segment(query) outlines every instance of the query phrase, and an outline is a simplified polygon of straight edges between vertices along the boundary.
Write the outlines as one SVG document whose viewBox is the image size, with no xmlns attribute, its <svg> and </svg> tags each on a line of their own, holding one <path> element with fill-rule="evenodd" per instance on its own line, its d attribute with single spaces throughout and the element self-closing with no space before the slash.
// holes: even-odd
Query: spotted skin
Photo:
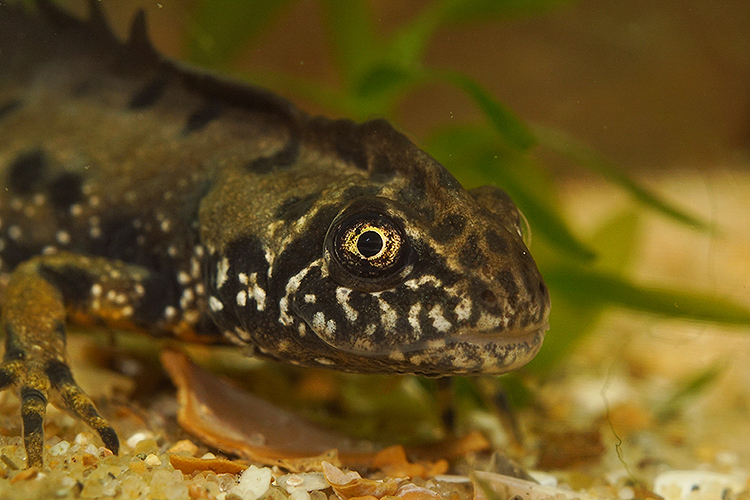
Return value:
<svg viewBox="0 0 750 500">
<path fill-rule="evenodd" d="M 80 20 L 41 0 L 36 15 L 0 3 L 0 176 L 6 189 L 0 191 L 0 301 L 7 348 L 0 369 L 0 388 L 12 388 L 22 400 L 22 423 L 29 466 L 42 466 L 44 409 L 50 401 L 90 425 L 114 453 L 119 449 L 116 434 L 73 380 L 65 352 L 65 327 L 69 323 L 125 328 L 192 341 L 237 344 L 256 354 L 293 364 L 367 373 L 415 373 L 435 376 L 507 372 L 528 362 L 540 348 L 549 312 L 549 295 L 521 236 L 519 213 L 505 192 L 491 186 L 465 191 L 447 170 L 381 119 L 361 124 L 308 116 L 266 90 L 224 80 L 162 58 L 149 44 L 143 13 L 136 14 L 128 40 L 120 41 L 110 32 L 98 1 L 92 0 L 90 20 Z"/>
</svg>

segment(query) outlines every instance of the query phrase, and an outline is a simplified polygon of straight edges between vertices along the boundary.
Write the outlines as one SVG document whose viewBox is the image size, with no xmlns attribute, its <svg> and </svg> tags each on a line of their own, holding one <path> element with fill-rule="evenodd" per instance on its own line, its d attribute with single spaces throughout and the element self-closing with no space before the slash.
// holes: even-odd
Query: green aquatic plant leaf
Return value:
<svg viewBox="0 0 750 500">
<path fill-rule="evenodd" d="M 728 299 L 698 292 L 668 289 L 663 287 L 635 284 L 622 277 L 577 266 L 566 266 L 562 265 L 546 271 L 545 278 L 548 284 L 572 299 L 618 306 L 668 317 L 741 326 L 750 325 L 750 312 L 747 308 Z"/>
<path fill-rule="evenodd" d="M 537 126 L 533 128 L 535 136 L 541 145 L 557 153 L 619 185 L 643 204 L 681 223 L 700 230 L 709 231 L 713 229 L 712 224 L 698 216 L 690 213 L 665 200 L 627 175 L 623 170 L 610 162 L 594 149 L 569 135 L 561 131 L 543 127 Z"/>
</svg>

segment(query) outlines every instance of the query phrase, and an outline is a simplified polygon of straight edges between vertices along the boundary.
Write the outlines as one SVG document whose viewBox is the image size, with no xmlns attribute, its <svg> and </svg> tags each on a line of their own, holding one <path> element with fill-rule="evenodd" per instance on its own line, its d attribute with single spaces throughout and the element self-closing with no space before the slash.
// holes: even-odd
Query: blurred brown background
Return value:
<svg viewBox="0 0 750 500">
<path fill-rule="evenodd" d="M 427 65 L 458 69 L 473 77 L 525 119 L 542 124 L 556 126 L 588 142 L 625 167 L 649 170 L 689 165 L 700 168 L 743 163 L 750 147 L 750 3 L 746 0 L 631 0 L 585 0 L 568 3 L 537 15 L 519 16 L 502 21 L 474 23 L 440 29 L 427 53 Z M 287 4 L 262 36 L 259 45 L 237 56 L 237 71 L 271 70 L 297 73 L 335 84 L 337 77 L 318 1 L 300 0 Z M 104 7 L 123 35 L 136 7 L 146 8 L 156 47 L 174 57 L 183 56 L 186 37 L 201 30 L 188 21 L 196 1 L 103 0 Z M 401 125 L 419 139 L 432 125 L 451 119 L 463 121 L 480 119 L 478 111 L 463 95 L 444 86 L 422 89 L 401 106 Z M 428 0 L 371 0 L 377 33 L 387 34 L 426 5 Z M 310 103 L 299 103 L 310 112 L 326 112 Z M 73 8 L 83 14 L 85 6 L 73 0 Z"/>
</svg>

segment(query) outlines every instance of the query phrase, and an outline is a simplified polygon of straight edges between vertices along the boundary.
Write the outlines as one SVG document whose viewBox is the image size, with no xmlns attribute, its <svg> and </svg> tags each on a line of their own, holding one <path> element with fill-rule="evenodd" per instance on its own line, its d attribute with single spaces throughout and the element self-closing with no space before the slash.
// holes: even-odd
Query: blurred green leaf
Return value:
<svg viewBox="0 0 750 500">
<path fill-rule="evenodd" d="M 605 304 L 622 306 L 627 308 L 670 317 L 737 325 L 750 325 L 750 311 L 745 307 L 723 298 L 689 291 L 673 290 L 634 284 L 622 278 L 604 273 L 581 268 L 577 266 L 560 266 L 545 272 L 545 281 L 573 301 L 599 302 Z"/>
<path fill-rule="evenodd" d="M 625 210 L 608 219 L 598 228 L 593 233 L 589 239 L 598 256 L 595 265 L 598 270 L 620 275 L 633 260 L 638 245 L 633 243 L 639 241 L 640 217 L 634 210 Z"/>
<path fill-rule="evenodd" d="M 413 74 L 397 66 L 385 64 L 373 66 L 360 81 L 358 86 L 354 88 L 355 94 L 362 98 L 369 98 L 380 95 L 386 92 L 395 90 L 399 91 L 402 86 L 412 78 Z"/>
<path fill-rule="evenodd" d="M 681 408 L 685 406 L 693 397 L 699 394 L 714 382 L 723 372 L 725 367 L 718 363 L 696 373 L 690 374 L 687 379 L 680 382 L 676 390 L 672 395 L 661 407 L 657 412 L 658 419 L 663 422 L 677 416 Z"/>
<path fill-rule="evenodd" d="M 530 130 L 518 117 L 499 102 L 475 81 L 467 76 L 456 72 L 443 72 L 438 75 L 465 92 L 475 103 L 484 114 L 497 133 L 507 141 L 509 146 L 521 152 L 526 152 L 536 144 L 536 139 Z"/>
<path fill-rule="evenodd" d="M 540 144 L 570 159 L 576 163 L 598 173 L 604 177 L 621 186 L 642 203 L 670 217 L 679 222 L 704 231 L 713 229 L 711 223 L 699 217 L 689 213 L 664 200 L 626 175 L 622 170 L 611 163 L 590 147 L 560 131 L 538 126 L 533 128 L 535 135 Z"/>
<path fill-rule="evenodd" d="M 194 11 L 187 49 L 187 57 L 191 62 L 207 68 L 221 68 L 228 63 L 240 48 L 244 47 L 258 36 L 280 9 L 291 0 L 201 0 Z"/>
</svg>

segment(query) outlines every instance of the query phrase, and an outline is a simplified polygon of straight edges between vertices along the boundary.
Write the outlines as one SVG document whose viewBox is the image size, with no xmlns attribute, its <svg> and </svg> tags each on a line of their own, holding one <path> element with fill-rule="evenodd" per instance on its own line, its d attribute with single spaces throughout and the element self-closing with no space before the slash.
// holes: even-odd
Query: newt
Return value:
<svg viewBox="0 0 750 500">
<path fill-rule="evenodd" d="M 66 355 L 66 324 L 128 329 L 195 342 L 238 345 L 250 354 L 294 364 L 363 373 L 406 373 L 439 376 L 504 373 L 525 364 L 538 352 L 547 328 L 550 302 L 547 288 L 523 240 L 520 213 L 504 190 L 489 185 L 466 191 L 448 170 L 381 118 L 363 123 L 308 115 L 270 91 L 208 73 L 162 56 L 150 44 L 144 12 L 136 13 L 126 41 L 113 35 L 98 1 L 91 0 L 90 18 L 81 20 L 46 0 L 37 0 L 34 12 L 0 2 L 0 231 L 0 320 L 6 346 L 0 369 L 0 389 L 12 389 L 21 401 L 22 430 L 28 467 L 43 465 L 45 410 L 50 402 L 89 425 L 113 453 L 119 452 L 118 435 L 75 382 Z"/>
</svg>

